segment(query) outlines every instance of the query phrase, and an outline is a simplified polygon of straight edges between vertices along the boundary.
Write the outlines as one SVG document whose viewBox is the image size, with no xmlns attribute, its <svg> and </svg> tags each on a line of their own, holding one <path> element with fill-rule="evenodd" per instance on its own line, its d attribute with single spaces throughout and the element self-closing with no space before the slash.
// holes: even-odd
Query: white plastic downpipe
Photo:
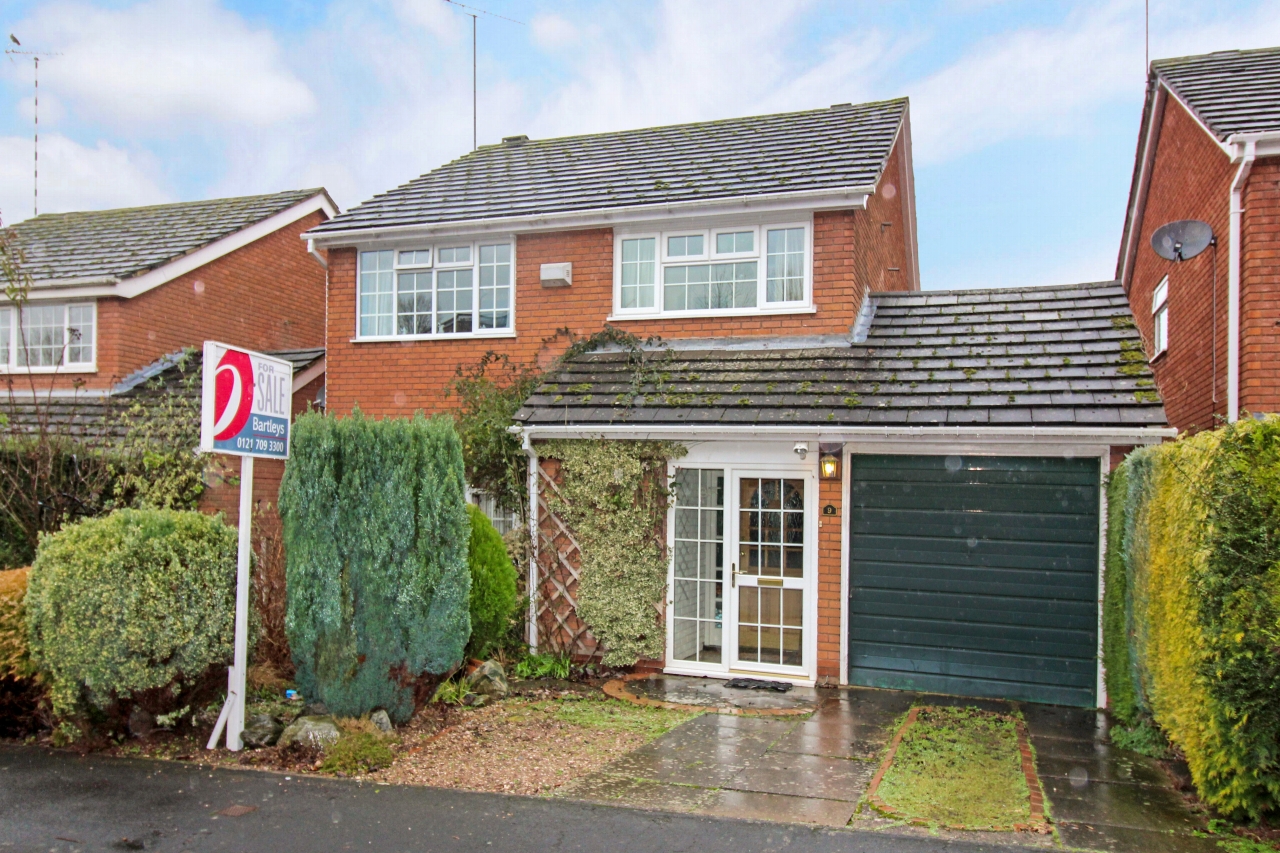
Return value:
<svg viewBox="0 0 1280 853">
<path fill-rule="evenodd" d="M 531 653 L 536 654 L 538 645 L 537 610 L 538 523 L 538 455 L 531 442 L 530 434 L 527 429 L 521 431 L 522 441 L 521 445 L 528 458 L 528 518 L 530 541 L 529 563 L 527 575 L 527 588 L 529 600 L 527 640 Z"/>
<path fill-rule="evenodd" d="M 1243 152 L 1238 155 L 1240 165 L 1230 189 L 1229 223 L 1230 239 L 1228 285 L 1229 290 L 1227 380 L 1228 390 L 1227 419 L 1231 424 L 1238 420 L 1240 405 L 1240 327 L 1243 191 L 1256 157 L 1256 142 L 1251 139 L 1243 141 Z"/>
</svg>

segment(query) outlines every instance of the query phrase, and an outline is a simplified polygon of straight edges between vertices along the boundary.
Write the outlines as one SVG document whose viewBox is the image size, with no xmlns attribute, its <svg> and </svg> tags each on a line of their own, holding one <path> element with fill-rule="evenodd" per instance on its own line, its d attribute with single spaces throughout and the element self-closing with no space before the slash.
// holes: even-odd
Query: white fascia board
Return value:
<svg viewBox="0 0 1280 853">
<path fill-rule="evenodd" d="M 323 191 L 280 212 L 141 275 L 120 281 L 109 295 L 133 298 L 248 245 L 316 211 L 323 211 L 330 219 L 337 214 L 337 210 Z"/>
<path fill-rule="evenodd" d="M 1142 138 L 1142 149 L 1137 152 L 1139 165 L 1138 185 L 1131 201 L 1133 205 L 1127 211 L 1127 216 L 1122 259 L 1119 275 L 1122 286 L 1127 296 L 1129 289 L 1129 280 L 1134 262 L 1140 222 L 1145 213 L 1146 197 L 1149 190 L 1150 178 L 1154 163 L 1155 148 L 1159 143 L 1159 131 L 1162 127 L 1169 89 L 1161 82 L 1155 91 L 1146 131 Z"/>
<path fill-rule="evenodd" d="M 1122 446 L 1159 443 L 1177 436 L 1176 428 L 1166 427 L 923 427 L 899 426 L 869 427 L 842 427 L 763 425 L 637 425 L 612 424 L 608 425 L 548 425 L 512 426 L 509 431 L 528 436 L 529 440 L 548 439 L 653 439 L 703 441 L 719 439 L 736 440 L 752 437 L 783 441 L 824 441 L 850 443 L 868 441 L 926 443 L 953 446 L 958 443 L 988 446 L 1007 444 Z"/>
<path fill-rule="evenodd" d="M 1257 158 L 1276 156 L 1280 155 L 1280 131 L 1266 131 L 1262 132 L 1239 133 L 1230 135 L 1226 142 L 1232 162 L 1237 163 L 1242 160 L 1248 143 L 1253 142 L 1255 146 L 1254 153 Z"/>
<path fill-rule="evenodd" d="M 292 383 L 292 393 L 296 394 L 312 381 L 326 372 L 325 357 L 322 355 L 311 365 L 306 368 L 301 372 L 294 376 Z"/>
<path fill-rule="evenodd" d="M 874 185 L 763 195 L 746 195 L 714 200 L 637 205 L 623 207 L 436 223 L 418 223 L 377 228 L 355 228 L 341 231 L 304 233 L 303 237 L 324 248 L 372 244 L 377 242 L 417 238 L 485 235 L 493 233 L 539 232 L 610 226 L 620 224 L 662 221 L 678 217 L 717 216 L 737 214 L 865 208 L 867 197 L 875 191 Z"/>
</svg>

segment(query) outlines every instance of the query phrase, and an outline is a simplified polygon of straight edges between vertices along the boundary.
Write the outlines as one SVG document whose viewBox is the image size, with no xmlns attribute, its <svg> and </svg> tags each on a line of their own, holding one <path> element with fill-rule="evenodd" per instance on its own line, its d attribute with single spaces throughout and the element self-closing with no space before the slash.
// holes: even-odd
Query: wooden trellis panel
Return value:
<svg viewBox="0 0 1280 853">
<path fill-rule="evenodd" d="M 539 481 L 537 513 L 538 545 L 537 564 L 538 570 L 535 612 L 538 628 L 538 649 L 581 656 L 593 657 L 601 653 L 598 641 L 577 613 L 577 589 L 580 576 L 580 547 L 571 530 L 550 509 L 546 496 L 550 491 L 561 497 L 557 484 L 558 464 L 553 460 L 544 460 L 538 467 Z"/>
</svg>

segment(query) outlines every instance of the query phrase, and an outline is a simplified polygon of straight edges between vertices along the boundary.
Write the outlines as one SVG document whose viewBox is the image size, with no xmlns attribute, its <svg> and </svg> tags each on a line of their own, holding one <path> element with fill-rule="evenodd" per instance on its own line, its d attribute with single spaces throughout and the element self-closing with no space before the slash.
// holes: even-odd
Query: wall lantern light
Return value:
<svg viewBox="0 0 1280 853">
<path fill-rule="evenodd" d="M 819 469 L 820 479 L 829 480 L 839 480 L 841 476 L 841 458 L 843 450 L 843 445 L 838 443 L 829 444 L 823 443 L 820 447 Z"/>
</svg>

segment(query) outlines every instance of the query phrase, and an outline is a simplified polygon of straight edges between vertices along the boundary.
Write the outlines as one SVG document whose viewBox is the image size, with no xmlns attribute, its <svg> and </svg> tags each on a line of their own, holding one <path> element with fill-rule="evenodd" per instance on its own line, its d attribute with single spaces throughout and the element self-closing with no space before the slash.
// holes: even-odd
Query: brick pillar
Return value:
<svg viewBox="0 0 1280 853">
<path fill-rule="evenodd" d="M 842 484 L 840 480 L 819 480 L 818 537 L 818 601 L 817 632 L 818 648 L 817 675 L 820 683 L 835 684 L 839 682 L 841 649 L 844 639 L 841 635 L 841 581 L 843 570 L 841 559 L 841 545 L 843 522 Z M 829 505 L 835 507 L 836 515 L 825 515 L 823 508 Z"/>
</svg>

